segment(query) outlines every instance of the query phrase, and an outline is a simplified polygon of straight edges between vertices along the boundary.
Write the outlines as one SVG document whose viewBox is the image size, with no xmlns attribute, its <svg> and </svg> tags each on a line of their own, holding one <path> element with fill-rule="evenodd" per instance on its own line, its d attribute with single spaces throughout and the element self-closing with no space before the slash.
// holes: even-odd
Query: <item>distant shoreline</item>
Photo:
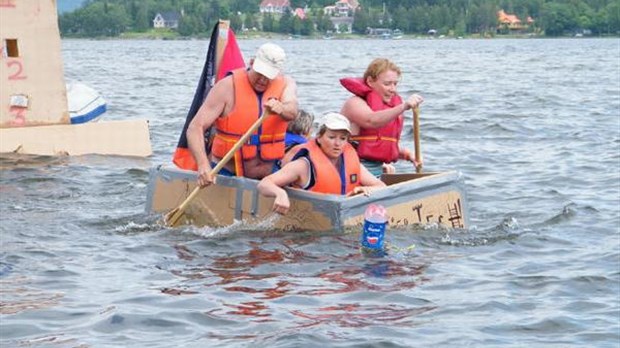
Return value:
<svg viewBox="0 0 620 348">
<path fill-rule="evenodd" d="M 620 36 L 585 36 L 581 37 L 571 36 L 566 36 L 550 37 L 542 35 L 529 34 L 495 35 L 482 36 L 480 35 L 450 36 L 438 35 L 434 36 L 428 35 L 416 35 L 408 34 L 398 38 L 391 38 L 371 37 L 367 35 L 351 34 L 338 34 L 327 37 L 327 36 L 317 34 L 308 36 L 292 35 L 264 32 L 236 33 L 236 39 L 241 40 L 266 39 L 288 40 L 384 40 L 388 41 L 411 40 L 448 39 L 458 40 L 477 39 L 542 39 L 573 38 L 577 39 L 590 38 L 617 38 Z M 113 37 L 62 36 L 62 39 L 80 39 L 103 40 L 113 40 L 117 39 L 126 40 L 209 40 L 209 35 L 204 35 L 185 37 L 173 31 L 152 31 L 143 33 L 135 32 L 129 32 Z"/>
</svg>

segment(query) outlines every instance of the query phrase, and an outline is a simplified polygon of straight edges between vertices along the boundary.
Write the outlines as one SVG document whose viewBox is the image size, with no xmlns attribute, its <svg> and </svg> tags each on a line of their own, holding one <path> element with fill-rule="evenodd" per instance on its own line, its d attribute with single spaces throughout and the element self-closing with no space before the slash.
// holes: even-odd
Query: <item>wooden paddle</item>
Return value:
<svg viewBox="0 0 620 348">
<path fill-rule="evenodd" d="M 416 173 L 422 173 L 422 160 L 420 142 L 420 136 L 419 113 L 419 108 L 415 107 L 413 110 L 413 129 L 415 149 L 415 159 L 417 162 L 416 169 Z"/>
<path fill-rule="evenodd" d="M 262 114 L 250 128 L 235 144 L 221 160 L 217 164 L 211 171 L 209 175 L 216 175 L 233 156 L 234 154 L 261 125 L 267 117 L 267 113 L 264 109 Z M 202 187 L 197 186 L 183 202 L 178 207 L 167 213 L 164 220 L 166 225 L 172 227 L 178 226 L 180 219 L 184 213 L 185 210 L 189 204 L 197 195 Z"/>
</svg>

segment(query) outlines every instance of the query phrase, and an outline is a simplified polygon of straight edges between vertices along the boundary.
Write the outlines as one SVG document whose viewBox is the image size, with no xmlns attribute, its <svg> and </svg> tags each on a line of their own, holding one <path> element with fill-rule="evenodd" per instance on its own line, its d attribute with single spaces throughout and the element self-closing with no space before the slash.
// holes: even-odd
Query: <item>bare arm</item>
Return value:
<svg viewBox="0 0 620 348">
<path fill-rule="evenodd" d="M 290 207 L 290 202 L 287 194 L 283 187 L 293 184 L 299 185 L 302 182 L 307 181 L 307 174 L 309 169 L 309 165 L 307 161 L 302 159 L 298 159 L 285 165 L 282 169 L 262 179 L 257 186 L 258 191 L 263 195 L 267 197 L 275 197 L 273 208 L 274 211 L 283 215 L 287 213 Z"/>
<path fill-rule="evenodd" d="M 342 107 L 340 113 L 347 117 L 352 122 L 362 128 L 371 129 L 379 128 L 384 126 L 398 117 L 398 116 L 406 111 L 419 105 L 423 102 L 423 98 L 417 94 L 413 94 L 401 104 L 391 108 L 378 111 L 373 111 L 364 99 L 356 96 L 349 98 Z"/>
<path fill-rule="evenodd" d="M 373 190 L 379 188 L 386 187 L 386 184 L 376 177 L 371 173 L 362 165 L 360 165 L 360 184 L 363 186 L 358 186 L 352 191 L 347 194 L 347 196 L 350 196 L 362 193 L 367 196 L 369 196 Z"/>
<path fill-rule="evenodd" d="M 387 185 L 371 173 L 368 170 L 365 166 L 361 165 L 360 166 L 360 181 L 361 185 L 365 186 L 374 187 L 384 187 Z"/>
<path fill-rule="evenodd" d="M 190 123 L 187 130 L 186 135 L 189 147 L 196 161 L 198 168 L 198 184 L 203 187 L 211 184 L 215 182 L 215 176 L 210 176 L 211 166 L 205 150 L 204 135 L 207 130 L 215 121 L 219 117 L 224 113 L 232 88 L 232 77 L 227 77 L 216 84 L 212 89 L 203 103 L 195 116 Z"/>
<path fill-rule="evenodd" d="M 265 104 L 271 111 L 280 115 L 284 120 L 291 121 L 297 117 L 298 113 L 297 88 L 296 82 L 290 77 L 285 75 L 286 86 L 283 91 L 282 96 L 280 100 L 272 99 L 268 100 Z"/>
<path fill-rule="evenodd" d="M 399 159 L 405 160 L 413 163 L 416 167 L 419 165 L 423 164 L 423 161 L 418 161 L 409 149 L 402 147 L 400 148 L 399 149 Z"/>
</svg>

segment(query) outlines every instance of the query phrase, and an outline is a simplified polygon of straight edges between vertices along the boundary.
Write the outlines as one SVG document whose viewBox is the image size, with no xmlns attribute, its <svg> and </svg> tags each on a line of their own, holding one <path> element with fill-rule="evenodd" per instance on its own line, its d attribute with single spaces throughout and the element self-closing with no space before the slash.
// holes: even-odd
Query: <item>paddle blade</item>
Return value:
<svg viewBox="0 0 620 348">
<path fill-rule="evenodd" d="M 178 207 L 167 213 L 164 219 L 164 222 L 166 226 L 171 227 L 176 227 L 181 224 L 180 223 L 181 218 L 183 215 L 184 211 L 180 209 Z"/>
</svg>

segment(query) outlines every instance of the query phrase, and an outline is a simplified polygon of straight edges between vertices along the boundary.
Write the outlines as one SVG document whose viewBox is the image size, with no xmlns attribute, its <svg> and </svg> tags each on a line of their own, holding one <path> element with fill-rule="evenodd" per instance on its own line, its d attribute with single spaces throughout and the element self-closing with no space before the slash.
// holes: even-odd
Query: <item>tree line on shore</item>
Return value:
<svg viewBox="0 0 620 348">
<path fill-rule="evenodd" d="M 349 14 L 354 18 L 352 30 L 355 34 L 366 34 L 367 28 L 379 28 L 398 29 L 407 34 L 426 35 L 431 29 L 439 35 L 463 36 L 478 35 L 486 37 L 516 32 L 520 34 L 527 33 L 549 36 L 557 36 L 581 34 L 603 36 L 620 35 L 620 0 L 359 0 L 359 9 Z M 324 6 L 334 5 L 335 0 L 290 0 L 291 8 L 306 8 L 304 19 L 289 12 L 279 15 L 259 13 L 259 0 L 88 0 L 81 8 L 60 15 L 59 24 L 62 35 L 76 37 L 114 37 L 129 32 L 147 32 L 153 28 L 153 19 L 157 13 L 174 12 L 181 14 L 175 35 L 190 37 L 206 37 L 218 19 L 229 19 L 234 31 L 254 30 L 284 34 L 309 36 L 346 30 L 335 26 L 323 10 Z M 533 21 L 515 30 L 499 24 L 497 15 L 499 10 L 515 15 L 524 22 L 529 16 Z"/>
</svg>

